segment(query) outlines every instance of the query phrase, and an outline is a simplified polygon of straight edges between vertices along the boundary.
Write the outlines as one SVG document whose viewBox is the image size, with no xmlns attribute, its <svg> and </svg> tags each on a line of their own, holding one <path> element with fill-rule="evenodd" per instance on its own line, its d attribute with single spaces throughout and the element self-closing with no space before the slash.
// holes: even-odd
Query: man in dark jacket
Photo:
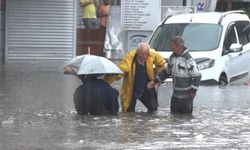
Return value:
<svg viewBox="0 0 250 150">
<path fill-rule="evenodd" d="M 191 56 L 188 51 L 184 46 L 184 42 L 182 38 L 180 36 L 176 36 L 171 39 L 170 43 L 171 49 L 173 52 L 169 59 L 167 68 L 162 70 L 156 77 L 154 81 L 151 81 L 148 85 L 148 87 L 152 87 L 156 84 L 154 83 L 159 83 L 169 77 L 172 76 L 173 80 L 173 94 L 171 100 L 171 113 L 191 114 L 193 110 L 193 100 L 196 94 L 199 84 L 201 78 L 201 74 L 198 69 L 195 61 Z"/>
<path fill-rule="evenodd" d="M 107 83 L 105 81 L 94 76 L 91 76 L 87 78 L 85 77 L 80 79 L 83 81 L 83 84 L 79 86 L 76 90 L 74 94 L 74 98 L 73 99 L 75 107 L 77 114 L 82 115 L 88 114 L 95 115 L 115 115 L 118 113 L 119 109 L 118 99 L 119 93 L 116 89 L 113 88 Z"/>
</svg>

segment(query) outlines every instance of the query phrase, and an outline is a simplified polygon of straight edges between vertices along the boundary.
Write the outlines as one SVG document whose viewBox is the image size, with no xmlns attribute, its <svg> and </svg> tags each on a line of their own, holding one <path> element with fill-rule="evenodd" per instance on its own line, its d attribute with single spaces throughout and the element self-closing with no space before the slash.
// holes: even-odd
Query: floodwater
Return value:
<svg viewBox="0 0 250 150">
<path fill-rule="evenodd" d="M 122 149 L 209 149 L 249 149 L 250 145 L 250 87 L 247 80 L 224 87 L 214 86 L 200 86 L 194 102 L 194 108 L 193 115 L 171 115 L 169 106 L 172 89 L 171 84 L 162 85 L 159 89 L 159 111 L 154 114 L 147 114 L 144 106 L 139 101 L 136 110 L 138 112 L 125 114 L 121 113 L 117 116 L 77 116 L 73 106 L 72 96 L 76 87 L 80 85 L 80 80 L 71 75 L 64 75 L 62 72 L 62 63 L 46 63 L 41 64 L 14 64 L 0 65 L 0 150 L 68 150 L 113 149 L 117 150 Z M 112 85 L 118 89 L 121 82 L 116 82 Z"/>
</svg>

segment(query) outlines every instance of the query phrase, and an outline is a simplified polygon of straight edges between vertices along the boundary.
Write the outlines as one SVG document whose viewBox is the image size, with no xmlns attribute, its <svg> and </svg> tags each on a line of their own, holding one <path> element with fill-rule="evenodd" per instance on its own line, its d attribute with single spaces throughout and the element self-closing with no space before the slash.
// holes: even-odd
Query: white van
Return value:
<svg viewBox="0 0 250 150">
<path fill-rule="evenodd" d="M 225 85 L 229 83 L 248 76 L 250 67 L 250 22 L 248 16 L 242 11 L 231 11 L 227 12 L 206 12 L 192 13 L 180 14 L 167 17 L 157 28 L 153 33 L 149 41 L 150 46 L 162 54 L 162 56 L 168 59 L 172 53 L 169 47 L 169 42 L 172 36 L 181 35 L 185 42 L 185 46 L 189 49 L 190 53 L 195 59 L 202 74 L 201 82 L 211 84 L 218 84 Z"/>
</svg>

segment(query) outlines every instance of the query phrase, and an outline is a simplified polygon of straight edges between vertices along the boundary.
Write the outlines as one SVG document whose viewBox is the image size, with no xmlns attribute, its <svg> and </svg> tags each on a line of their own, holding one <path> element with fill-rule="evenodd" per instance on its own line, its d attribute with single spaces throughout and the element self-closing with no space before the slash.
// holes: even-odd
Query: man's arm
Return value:
<svg viewBox="0 0 250 150">
<path fill-rule="evenodd" d="M 93 0 L 86 0 L 88 1 L 85 0 L 81 0 L 80 3 L 80 4 L 81 7 L 85 7 L 89 5 L 94 3 Z"/>
<path fill-rule="evenodd" d="M 100 1 L 98 0 L 92 0 L 96 8 L 99 9 L 100 5 Z"/>
<path fill-rule="evenodd" d="M 169 69 L 168 71 L 169 67 L 168 67 L 164 69 L 155 77 L 155 83 L 160 83 L 166 79 L 172 75 L 170 74 L 169 73 Z"/>
<path fill-rule="evenodd" d="M 155 71 L 157 75 L 165 66 L 166 62 L 164 58 L 158 53 L 156 52 L 154 60 L 155 67 Z"/>
<path fill-rule="evenodd" d="M 148 88 L 152 88 L 157 84 L 162 84 L 160 83 L 172 75 L 170 73 L 169 75 L 169 70 L 168 69 L 170 68 L 165 68 L 163 69 L 162 69 L 160 73 L 156 76 L 154 80 L 149 82 L 147 85 Z"/>
<path fill-rule="evenodd" d="M 109 16 L 109 13 L 104 11 L 102 5 L 98 12 L 98 17 L 105 17 Z"/>
<path fill-rule="evenodd" d="M 133 59 L 132 56 L 131 57 L 128 53 L 121 61 L 118 65 L 118 66 L 124 74 L 125 74 L 131 70 L 132 60 Z M 118 80 L 122 78 L 123 76 L 122 74 L 118 74 L 116 75 L 109 75 L 105 76 L 104 80 L 108 83 L 110 84 L 116 80 Z"/>
<path fill-rule="evenodd" d="M 110 84 L 114 82 L 116 80 L 118 80 L 122 78 L 123 76 L 124 75 L 116 74 L 111 74 L 107 75 L 104 77 L 104 81 Z"/>
<path fill-rule="evenodd" d="M 201 78 L 201 74 L 194 59 L 190 58 L 192 59 L 189 59 L 187 63 L 188 69 L 188 71 L 191 76 L 192 80 L 191 84 L 191 88 L 190 93 L 192 97 L 194 97 L 196 93 L 200 83 Z"/>
</svg>

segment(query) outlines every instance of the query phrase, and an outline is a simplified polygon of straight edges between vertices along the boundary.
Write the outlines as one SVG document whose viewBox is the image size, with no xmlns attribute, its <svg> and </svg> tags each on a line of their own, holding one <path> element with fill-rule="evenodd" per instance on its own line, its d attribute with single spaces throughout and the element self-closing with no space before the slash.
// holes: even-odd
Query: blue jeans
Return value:
<svg viewBox="0 0 250 150">
<path fill-rule="evenodd" d="M 82 18 L 82 20 L 86 29 L 97 29 L 98 27 L 98 20 L 95 18 Z"/>
</svg>

